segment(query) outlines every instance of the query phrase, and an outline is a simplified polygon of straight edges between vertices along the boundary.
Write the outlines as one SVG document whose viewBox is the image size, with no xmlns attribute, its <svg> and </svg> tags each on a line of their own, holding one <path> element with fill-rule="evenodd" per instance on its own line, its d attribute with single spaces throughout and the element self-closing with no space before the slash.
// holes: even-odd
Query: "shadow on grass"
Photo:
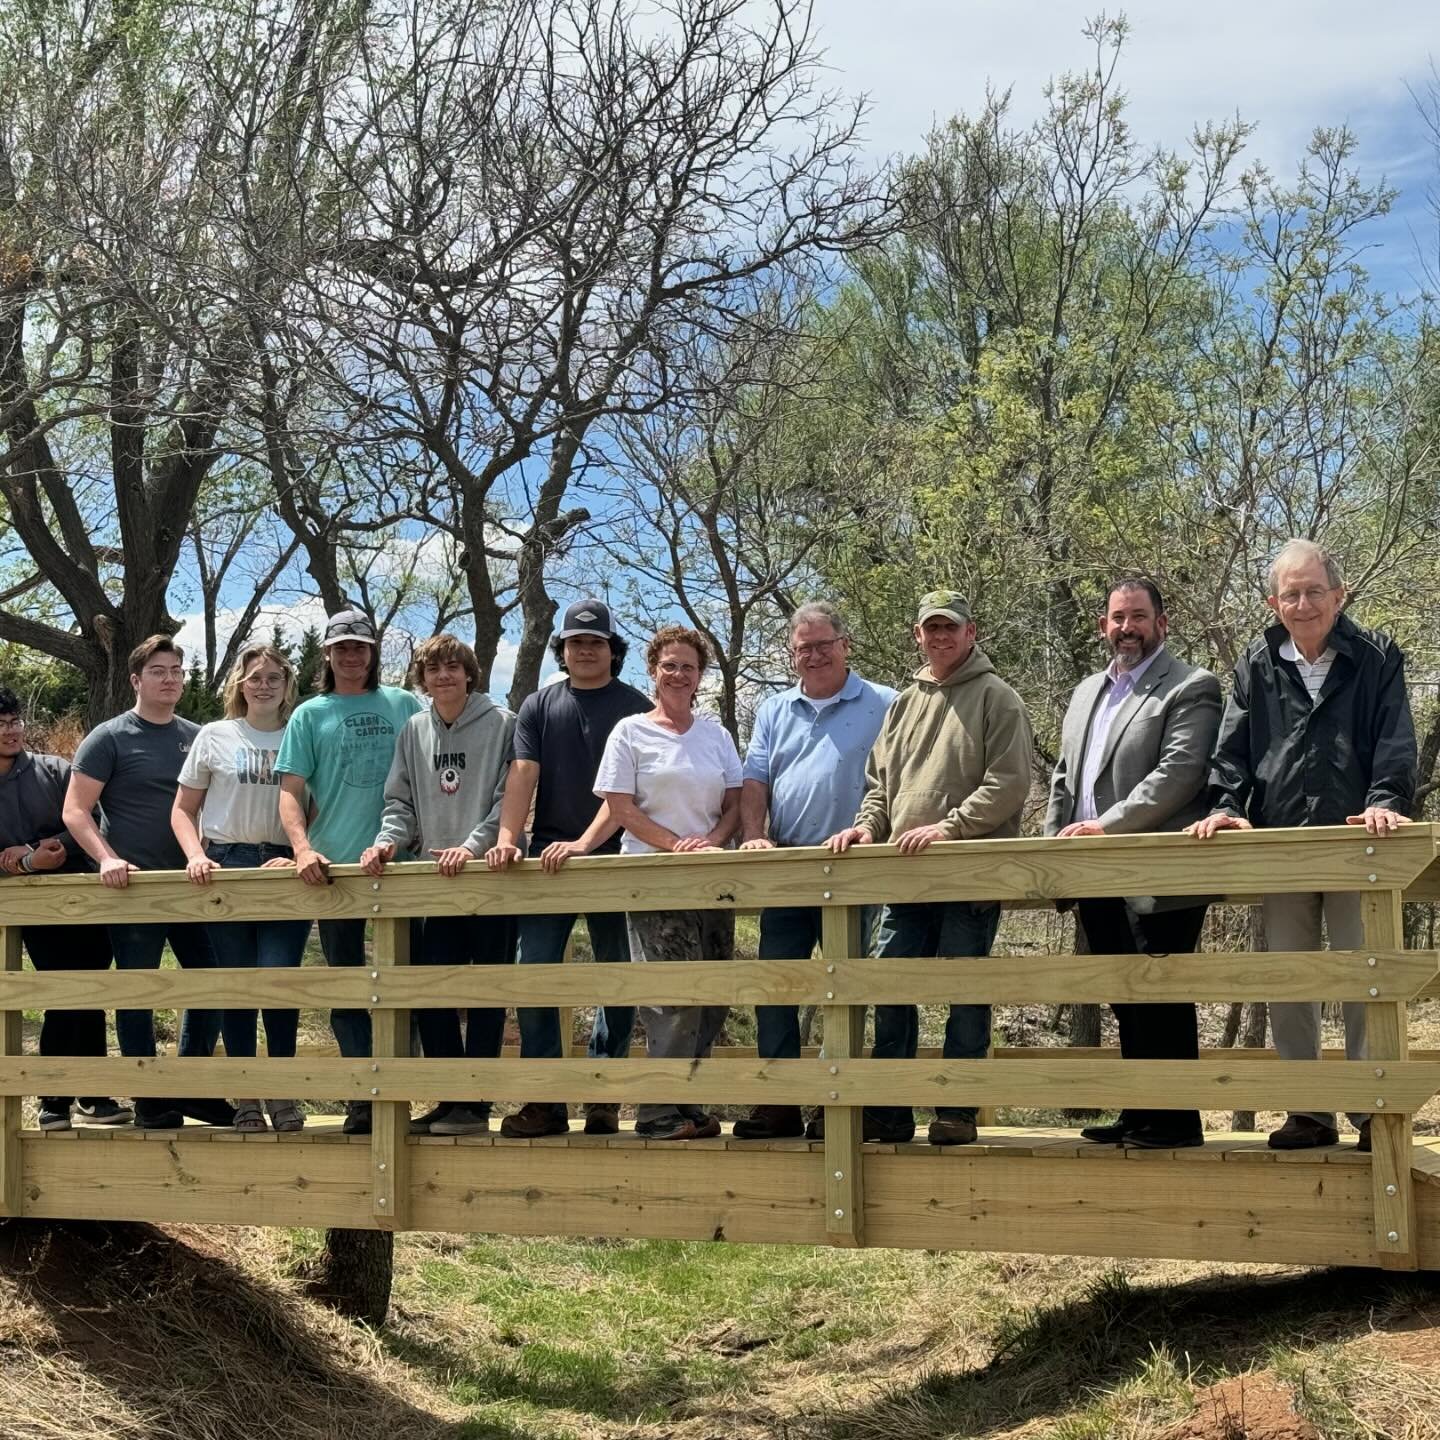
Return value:
<svg viewBox="0 0 1440 1440">
<path fill-rule="evenodd" d="M 1351 1338 L 1372 1328 L 1376 1308 L 1394 1312 L 1434 1298 L 1438 1281 L 1429 1275 L 1392 1276 L 1380 1271 L 1339 1269 L 1280 1276 L 1230 1276 L 1134 1287 L 1121 1272 L 1108 1273 L 1077 1298 L 1021 1314 L 1000 1329 L 991 1359 L 983 1366 L 962 1370 L 933 1370 L 915 1381 L 885 1389 L 868 1404 L 847 1407 L 846 1414 L 810 1417 L 794 1426 L 795 1433 L 844 1440 L 924 1440 L 928 1437 L 981 1436 L 1046 1417 L 1054 1419 L 1100 1393 L 1143 1375 L 1162 1346 L 1201 1383 L 1268 1364 L 1275 1350 Z"/>
<path fill-rule="evenodd" d="M 204 1232 L 175 1234 L 146 1224 L 11 1222 L 0 1224 L 0 1279 L 48 1322 L 53 1334 L 8 1357 L 12 1378 L 22 1375 L 24 1402 L 36 1434 L 135 1434 L 132 1423 L 110 1423 L 110 1412 L 122 1408 L 141 1420 L 148 1440 L 253 1440 L 257 1433 L 286 1435 L 297 1440 L 394 1440 L 528 1440 L 531 1431 L 451 1418 L 426 1410 L 421 1394 L 406 1395 L 403 1376 L 387 1377 L 371 1368 L 362 1332 L 342 1329 L 328 1316 L 311 1317 L 306 1303 L 279 1286 L 268 1286 L 232 1263 L 221 1248 L 207 1249 Z M 68 1404 L 96 1407 L 93 1415 L 49 1412 Z"/>
</svg>

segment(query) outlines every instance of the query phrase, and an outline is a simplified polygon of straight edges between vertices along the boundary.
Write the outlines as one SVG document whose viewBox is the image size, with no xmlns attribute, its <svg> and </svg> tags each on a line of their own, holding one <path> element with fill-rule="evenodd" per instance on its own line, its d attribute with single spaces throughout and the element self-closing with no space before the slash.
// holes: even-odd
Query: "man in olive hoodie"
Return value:
<svg viewBox="0 0 1440 1440">
<path fill-rule="evenodd" d="M 1031 779 L 1032 731 L 1022 700 L 996 673 L 988 657 L 975 644 L 975 627 L 966 598 L 953 591 L 933 591 L 922 597 L 913 634 L 926 661 L 889 711 L 867 764 L 865 794 L 854 825 L 830 838 L 828 845 L 838 854 L 852 845 L 894 841 L 902 855 L 918 854 L 935 841 L 1017 836 Z M 999 902 L 952 901 L 886 905 L 876 940 L 876 957 L 985 956 L 993 944 L 1000 917 Z M 990 1041 L 990 1007 L 982 1005 L 951 1005 L 942 1052 L 947 1060 L 984 1057 Z M 918 1010 L 914 1005 L 877 1005 L 874 1058 L 915 1058 L 918 1041 Z M 904 1107 L 873 1107 L 865 1110 L 864 1139 L 908 1142 L 914 1134 L 913 1111 Z M 936 1145 L 970 1143 L 976 1140 L 975 1107 L 939 1107 L 928 1138 Z"/>
<path fill-rule="evenodd" d="M 399 850 L 435 858 L 440 875 L 455 877 L 496 843 L 504 785 L 513 755 L 514 714 L 477 690 L 481 674 L 472 648 L 446 633 L 415 647 L 410 682 L 431 698 L 431 707 L 411 717 L 400 733 L 384 791 L 384 807 L 377 841 L 363 852 L 360 862 L 368 873 L 379 875 Z M 508 917 L 472 916 L 426 917 L 416 959 L 421 964 L 507 964 L 513 960 L 513 933 Z M 419 1029 L 424 1056 L 435 1058 L 496 1058 L 503 1039 L 504 1009 L 470 1009 L 464 1041 L 456 1008 L 419 1010 Z M 489 1103 L 445 1103 L 411 1123 L 411 1131 L 449 1135 L 481 1133 L 489 1130 Z"/>
</svg>

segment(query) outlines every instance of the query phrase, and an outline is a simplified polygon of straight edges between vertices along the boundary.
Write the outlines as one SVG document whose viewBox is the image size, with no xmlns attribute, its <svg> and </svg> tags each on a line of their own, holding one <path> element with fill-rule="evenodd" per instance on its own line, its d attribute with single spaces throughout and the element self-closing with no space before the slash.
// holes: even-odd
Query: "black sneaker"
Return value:
<svg viewBox="0 0 1440 1440">
<path fill-rule="evenodd" d="M 136 1129 L 177 1130 L 183 1128 L 185 1123 L 185 1117 L 179 1110 L 147 1108 L 142 1105 L 137 1108 L 134 1122 Z"/>
<path fill-rule="evenodd" d="M 71 1129 L 70 1106 L 68 1102 L 43 1101 L 39 1107 L 38 1126 L 41 1131 L 62 1131 Z"/>
<path fill-rule="evenodd" d="M 110 1098 L 99 1097 L 87 1100 L 81 1099 L 75 1107 L 81 1120 L 88 1124 L 106 1126 L 127 1124 L 133 1120 L 134 1114 L 131 1108 L 120 1104 Z"/>
<path fill-rule="evenodd" d="M 193 1118 L 203 1124 L 220 1127 L 232 1127 L 235 1120 L 235 1108 L 227 1101 L 220 1099 L 187 1099 L 175 1102 L 183 1115 Z"/>
<path fill-rule="evenodd" d="M 342 1127 L 343 1133 L 349 1135 L 368 1135 L 372 1133 L 372 1110 L 370 1102 L 346 1102 L 346 1114 Z"/>
</svg>

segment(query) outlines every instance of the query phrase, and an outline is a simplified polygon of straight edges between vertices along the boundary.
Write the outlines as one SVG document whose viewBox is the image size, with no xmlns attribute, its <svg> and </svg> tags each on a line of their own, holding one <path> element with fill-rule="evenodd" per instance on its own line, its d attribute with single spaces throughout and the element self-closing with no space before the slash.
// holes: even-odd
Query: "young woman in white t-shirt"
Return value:
<svg viewBox="0 0 1440 1440">
<path fill-rule="evenodd" d="M 222 690 L 226 718 L 201 727 L 181 771 L 171 825 L 187 859 L 187 873 L 193 882 L 204 886 L 216 868 L 293 867 L 293 855 L 279 820 L 276 760 L 287 721 L 297 699 L 296 675 L 292 663 L 272 645 L 252 644 L 243 649 Z M 275 921 L 213 923 L 207 927 L 218 966 L 238 967 L 299 967 L 310 930 L 310 921 Z M 277 1132 L 303 1129 L 304 1115 L 294 1100 L 237 1100 L 235 1128 L 244 1131 L 265 1131 L 267 1109 Z M 221 1027 L 227 1056 L 253 1058 L 256 1054 L 256 1009 L 226 1009 Z M 295 1056 L 298 1011 L 265 1009 L 266 1050 L 271 1057 Z"/>
<path fill-rule="evenodd" d="M 657 702 L 649 713 L 620 720 L 607 741 L 593 789 L 608 802 L 580 844 L 599 843 L 619 824 L 625 829 L 621 853 L 689 852 L 726 847 L 738 828 L 742 763 L 731 736 L 715 718 L 694 713 L 695 698 L 710 654 L 704 637 L 694 630 L 672 625 L 659 631 L 647 645 L 646 659 Z M 734 918 L 729 910 L 630 912 L 627 919 L 632 961 L 729 960 L 734 953 Z M 648 1054 L 659 1059 L 708 1056 L 729 1012 L 727 1006 L 640 1007 L 645 1022 Z M 637 1107 L 637 1133 L 653 1139 L 679 1140 L 718 1135 L 720 1122 L 696 1105 L 652 1104 Z"/>
</svg>

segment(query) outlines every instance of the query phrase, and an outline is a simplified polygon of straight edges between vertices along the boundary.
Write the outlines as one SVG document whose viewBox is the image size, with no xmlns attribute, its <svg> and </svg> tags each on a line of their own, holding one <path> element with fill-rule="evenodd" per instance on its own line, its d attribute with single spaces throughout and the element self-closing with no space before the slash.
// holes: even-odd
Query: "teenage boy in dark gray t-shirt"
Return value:
<svg viewBox="0 0 1440 1440">
<path fill-rule="evenodd" d="M 514 738 L 515 755 L 503 800 L 498 840 L 486 857 L 490 869 L 501 869 L 522 856 L 518 845 L 533 796 L 536 805 L 529 855 L 551 862 L 578 851 L 574 845 L 596 817 L 600 804 L 592 788 L 608 735 L 623 717 L 649 712 L 654 702 L 618 678 L 627 643 L 614 633 L 608 607 L 592 597 L 570 605 L 551 649 L 567 678 L 528 697 L 519 709 Z M 519 963 L 562 962 L 575 915 L 521 915 L 519 922 Z M 622 1058 L 628 1055 L 635 1014 L 633 1007 L 598 1007 L 588 1051 L 591 1058 Z M 557 1009 L 519 1008 L 522 1058 L 556 1058 L 563 1054 Z M 630 952 L 623 913 L 599 912 L 585 916 L 595 960 L 603 962 L 629 962 Z M 565 1105 L 532 1102 L 502 1122 L 503 1134 L 526 1139 L 568 1130 Z M 610 1134 L 618 1130 L 618 1105 L 587 1105 L 585 1131 Z M 618 853 L 619 827 L 596 848 L 596 853 Z"/>
<path fill-rule="evenodd" d="M 96 727 L 81 744 L 74 758 L 64 809 L 65 827 L 98 865 L 101 882 L 110 888 L 125 889 L 134 870 L 185 869 L 185 859 L 169 823 L 180 771 L 199 726 L 173 715 L 184 686 L 184 654 L 168 636 L 153 636 L 130 654 L 130 681 L 136 695 L 136 707 Z M 158 969 L 167 938 L 179 963 L 186 968 L 212 968 L 215 963 L 204 925 L 199 923 L 112 924 L 109 929 L 117 969 Z M 174 1128 L 188 1115 L 207 1123 L 229 1125 L 234 1111 L 225 1100 L 138 1099 L 135 1124 L 142 1128 Z M 220 1010 L 186 1010 L 182 1017 L 178 1049 L 181 1057 L 213 1055 L 220 1024 Z M 116 1032 L 122 1056 L 149 1057 L 156 1053 L 152 1011 L 116 1010 Z M 92 813 L 102 803 L 105 823 L 98 827 Z"/>
</svg>

